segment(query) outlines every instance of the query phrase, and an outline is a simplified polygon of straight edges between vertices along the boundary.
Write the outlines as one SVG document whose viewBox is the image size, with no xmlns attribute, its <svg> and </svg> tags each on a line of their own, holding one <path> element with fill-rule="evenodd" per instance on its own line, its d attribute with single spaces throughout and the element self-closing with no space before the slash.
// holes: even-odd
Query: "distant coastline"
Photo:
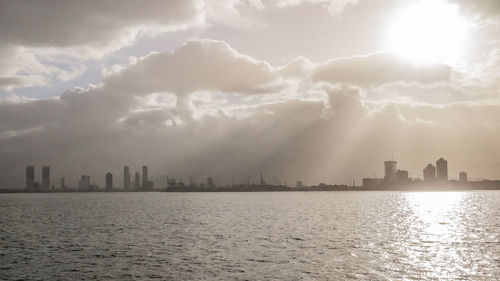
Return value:
<svg viewBox="0 0 500 281">
<path fill-rule="evenodd" d="M 329 185 L 323 184 L 316 186 L 291 187 L 282 185 L 244 185 L 211 187 L 189 186 L 182 186 L 184 187 L 174 186 L 149 190 L 131 190 L 127 191 L 122 189 L 112 189 L 112 191 L 107 191 L 104 189 L 90 190 L 83 190 L 71 189 L 63 190 L 59 189 L 49 190 L 45 190 L 11 189 L 0 189 L 0 193 L 79 193 L 102 192 L 122 192 L 126 193 L 141 192 L 303 192 L 326 191 L 463 191 L 486 190 L 500 190 L 500 180 L 483 180 L 485 181 L 469 182 L 465 183 L 452 181 L 448 182 L 429 184 L 419 183 L 421 184 L 393 185 L 373 187 L 338 185 Z"/>
</svg>

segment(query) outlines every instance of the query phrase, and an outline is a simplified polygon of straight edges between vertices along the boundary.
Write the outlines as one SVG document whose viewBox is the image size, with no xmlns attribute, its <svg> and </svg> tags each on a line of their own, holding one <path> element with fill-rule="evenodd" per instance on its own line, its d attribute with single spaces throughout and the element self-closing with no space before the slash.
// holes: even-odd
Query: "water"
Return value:
<svg viewBox="0 0 500 281">
<path fill-rule="evenodd" d="M 494 280 L 500 276 L 500 192 L 496 191 L 479 192 L 325 192 L 243 193 L 154 193 L 0 194 L 0 279 L 76 280 L 105 279 L 130 280 L 134 279 L 191 280 L 203 279 L 224 280 L 329 280 L 358 279 L 381 280 L 393 279 Z"/>
</svg>

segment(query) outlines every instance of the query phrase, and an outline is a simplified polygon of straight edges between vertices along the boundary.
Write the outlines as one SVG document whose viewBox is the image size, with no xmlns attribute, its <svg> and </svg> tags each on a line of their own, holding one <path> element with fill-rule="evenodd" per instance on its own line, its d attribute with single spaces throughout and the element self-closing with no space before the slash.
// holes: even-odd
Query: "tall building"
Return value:
<svg viewBox="0 0 500 281">
<path fill-rule="evenodd" d="M 113 185 L 112 174 L 108 172 L 105 177 L 106 184 L 105 185 L 105 190 L 108 191 L 112 191 L 113 187 Z"/>
<path fill-rule="evenodd" d="M 124 190 L 129 191 L 131 186 L 131 174 L 128 166 L 124 166 Z"/>
<path fill-rule="evenodd" d="M 459 181 L 462 182 L 468 182 L 468 177 L 467 173 L 462 171 L 462 172 L 459 173 Z"/>
<path fill-rule="evenodd" d="M 48 166 L 43 166 L 42 169 L 42 189 L 45 190 L 49 190 L 50 188 L 50 167 Z"/>
<path fill-rule="evenodd" d="M 405 183 L 409 182 L 409 176 L 408 171 L 404 170 L 399 170 L 399 168 L 396 172 L 395 177 L 396 175 L 396 181 L 397 179 L 398 183 Z"/>
<path fill-rule="evenodd" d="M 147 166 L 143 166 L 142 169 L 142 187 L 145 188 L 147 187 L 148 181 L 148 168 Z"/>
<path fill-rule="evenodd" d="M 34 166 L 30 166 L 32 165 L 26 167 L 26 184 L 25 188 L 30 190 L 34 189 L 35 179 L 35 170 Z"/>
<path fill-rule="evenodd" d="M 428 164 L 423 170 L 423 173 L 424 181 L 430 182 L 435 180 L 436 178 L 436 169 L 432 164 Z"/>
<path fill-rule="evenodd" d="M 397 167 L 397 162 L 392 160 L 391 160 L 384 162 L 384 172 L 385 170 L 384 176 L 384 180 L 387 181 L 391 181 L 395 180 Z"/>
<path fill-rule="evenodd" d="M 78 188 L 81 190 L 86 190 L 90 188 L 90 176 L 86 175 L 82 175 L 81 178 L 78 183 Z"/>
<path fill-rule="evenodd" d="M 439 158 L 436 162 L 436 176 L 437 180 L 443 181 L 447 181 L 448 179 L 448 171 L 447 162 L 445 159 L 441 158 Z"/>
<path fill-rule="evenodd" d="M 135 173 L 135 179 L 134 184 L 135 190 L 139 190 L 140 188 L 140 174 L 137 170 Z"/>
<path fill-rule="evenodd" d="M 60 185 L 61 190 L 65 190 L 66 189 L 65 184 L 65 179 L 63 176 L 61 179 L 61 187 Z"/>
</svg>

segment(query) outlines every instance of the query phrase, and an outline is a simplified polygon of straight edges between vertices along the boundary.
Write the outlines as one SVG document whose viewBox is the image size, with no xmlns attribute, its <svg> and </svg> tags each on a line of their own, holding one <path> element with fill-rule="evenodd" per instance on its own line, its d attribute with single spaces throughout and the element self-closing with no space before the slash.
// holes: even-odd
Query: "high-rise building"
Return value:
<svg viewBox="0 0 500 281">
<path fill-rule="evenodd" d="M 86 175 L 82 175 L 81 178 L 78 183 L 78 188 L 81 190 L 88 190 L 90 187 L 90 176 Z"/>
<path fill-rule="evenodd" d="M 113 187 L 113 185 L 112 174 L 108 172 L 105 177 L 106 184 L 105 185 L 105 190 L 108 191 L 112 191 Z"/>
<path fill-rule="evenodd" d="M 303 186 L 302 180 L 301 182 L 300 180 L 296 182 L 296 187 L 298 188 L 302 188 Z"/>
<path fill-rule="evenodd" d="M 128 191 L 130 190 L 131 180 L 131 174 L 128 166 L 124 166 L 124 190 Z"/>
<path fill-rule="evenodd" d="M 459 181 L 462 182 L 468 182 L 468 177 L 467 173 L 462 171 L 462 172 L 459 173 Z"/>
<path fill-rule="evenodd" d="M 396 177 L 397 163 L 396 161 L 390 160 L 384 162 L 384 180 L 387 181 L 394 181 Z"/>
<path fill-rule="evenodd" d="M 61 179 L 61 187 L 60 185 L 61 190 L 65 190 L 66 189 L 65 184 L 65 179 L 63 176 Z"/>
<path fill-rule="evenodd" d="M 207 180 L 207 187 L 210 188 L 214 187 L 215 185 L 213 180 L 212 177 L 208 177 Z"/>
<path fill-rule="evenodd" d="M 148 181 L 148 168 L 147 166 L 143 166 L 142 169 L 142 187 L 145 188 L 147 187 Z"/>
<path fill-rule="evenodd" d="M 396 172 L 395 176 L 398 183 L 405 183 L 409 182 L 409 180 L 408 171 L 404 170 L 399 170 L 399 168 Z"/>
<path fill-rule="evenodd" d="M 431 182 L 429 181 L 434 181 L 436 178 L 436 168 L 431 164 L 429 164 L 423 169 L 423 173 L 424 181 Z"/>
<path fill-rule="evenodd" d="M 48 166 L 43 166 L 42 169 L 42 189 L 45 190 L 49 190 L 50 188 L 50 167 Z"/>
<path fill-rule="evenodd" d="M 34 166 L 30 166 L 32 165 L 26 167 L 26 184 L 25 188 L 30 190 L 34 189 L 35 179 L 35 170 Z"/>
<path fill-rule="evenodd" d="M 137 170 L 135 173 L 135 179 L 134 184 L 135 190 L 139 190 L 140 188 L 140 174 Z"/>
<path fill-rule="evenodd" d="M 436 161 L 436 176 L 437 180 L 443 181 L 447 181 L 448 179 L 448 171 L 447 162 L 445 159 L 441 158 Z"/>
</svg>

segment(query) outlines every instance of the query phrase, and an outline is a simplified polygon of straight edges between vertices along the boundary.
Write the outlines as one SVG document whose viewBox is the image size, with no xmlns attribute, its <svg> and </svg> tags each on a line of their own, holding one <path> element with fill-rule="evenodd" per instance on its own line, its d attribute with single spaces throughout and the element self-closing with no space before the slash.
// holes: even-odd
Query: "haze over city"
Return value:
<svg viewBox="0 0 500 281">
<path fill-rule="evenodd" d="M 209 176 L 222 184 L 238 181 L 257 181 L 260 174 L 293 182 L 299 179 L 306 184 L 361 182 L 362 177 L 383 177 L 382 161 L 394 159 L 414 177 L 422 177 L 422 168 L 440 157 L 447 159 L 450 179 L 458 179 L 458 173 L 464 169 L 473 180 L 500 178 L 500 109 L 499 105 L 500 67 L 500 5 L 495 0 L 469 1 L 336 0 L 224 1 L 183 0 L 179 1 L 88 1 L 0 1 L 0 188 L 24 188 L 26 165 L 51 166 L 53 179 L 65 176 L 67 182 L 75 187 L 82 174 L 89 174 L 103 187 L 105 173 L 122 174 L 125 164 L 135 171 L 147 164 L 151 180 L 163 183 L 166 175 L 203 181 Z M 40 181 L 41 173 L 37 169 L 36 180 Z"/>
</svg>

